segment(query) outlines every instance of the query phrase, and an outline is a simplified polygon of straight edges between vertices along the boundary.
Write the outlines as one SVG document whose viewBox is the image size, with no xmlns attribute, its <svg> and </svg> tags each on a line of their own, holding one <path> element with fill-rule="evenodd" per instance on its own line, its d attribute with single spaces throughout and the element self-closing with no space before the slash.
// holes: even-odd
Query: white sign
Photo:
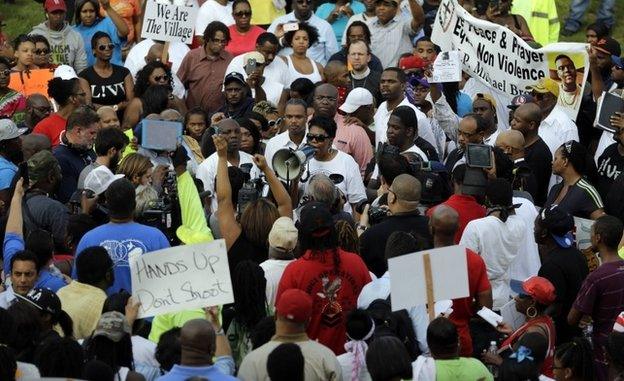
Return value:
<svg viewBox="0 0 624 381">
<path fill-rule="evenodd" d="M 163 41 L 179 42 L 191 45 L 194 33 L 193 33 L 198 10 L 196 7 L 179 6 L 165 3 L 160 3 L 153 0 L 148 0 L 146 7 L 141 34 L 141 38 L 148 38 Z"/>
<path fill-rule="evenodd" d="M 580 250 L 588 249 L 591 245 L 591 228 L 595 221 L 590 219 L 586 219 L 578 217 L 574 217 L 575 229 L 574 233 L 577 247 Z"/>
<path fill-rule="evenodd" d="M 432 78 L 431 82 L 434 83 L 459 82 L 461 79 L 462 67 L 460 53 L 459 51 L 452 51 L 448 52 L 443 52 L 437 56 L 433 64 Z"/>
<path fill-rule="evenodd" d="M 506 27 L 477 18 L 468 13 L 456 0 L 442 0 L 433 26 L 431 40 L 444 51 L 459 50 L 464 53 L 462 60 L 463 70 L 500 93 L 513 96 L 531 91 L 526 87 L 534 85 L 542 78 L 549 78 L 555 81 L 560 90 L 557 104 L 573 119 L 576 119 L 589 69 L 589 60 L 585 43 L 554 43 L 539 49 L 532 48 L 522 39 Z"/>
<path fill-rule="evenodd" d="M 205 307 L 233 303 L 234 299 L 227 257 L 225 241 L 221 239 L 215 241 L 193 245 L 179 246 L 135 256 L 129 257 L 133 296 L 141 302 L 138 318 L 148 317 L 160 314 Z"/>
<path fill-rule="evenodd" d="M 466 249 L 461 246 L 450 246 L 400 256 L 389 260 L 388 264 L 391 281 L 391 295 L 392 309 L 395 311 L 409 308 L 427 303 L 427 293 L 423 257 L 424 253 L 430 253 L 431 271 L 433 283 L 433 293 L 434 301 L 469 297 L 469 288 Z"/>
</svg>

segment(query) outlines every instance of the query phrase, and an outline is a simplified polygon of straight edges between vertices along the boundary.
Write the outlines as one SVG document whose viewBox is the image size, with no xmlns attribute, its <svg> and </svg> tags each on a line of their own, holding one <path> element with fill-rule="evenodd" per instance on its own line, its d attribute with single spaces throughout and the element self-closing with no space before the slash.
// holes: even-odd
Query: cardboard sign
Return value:
<svg viewBox="0 0 624 381">
<path fill-rule="evenodd" d="M 460 82 L 461 78 L 462 69 L 460 53 L 459 51 L 451 51 L 447 52 L 443 52 L 437 56 L 433 64 L 432 80 L 430 81 L 433 83 Z"/>
<path fill-rule="evenodd" d="M 53 77 L 53 71 L 49 69 L 37 69 L 33 70 L 16 72 L 11 72 L 9 87 L 27 97 L 33 94 L 38 93 L 48 98 L 48 83 Z"/>
<path fill-rule="evenodd" d="M 179 246 L 139 255 L 129 257 L 133 295 L 141 302 L 138 318 L 143 318 L 160 314 L 232 303 L 234 299 L 227 257 L 225 241 L 221 239 L 215 241 L 193 245 Z"/>
<path fill-rule="evenodd" d="M 451 246 L 404 255 L 390 259 L 388 264 L 391 280 L 391 302 L 393 311 L 409 308 L 427 303 L 427 285 L 424 260 L 426 254 L 428 254 L 431 272 L 431 287 L 434 301 L 467 297 L 469 296 L 469 288 L 466 249 L 461 246 Z"/>
<path fill-rule="evenodd" d="M 159 3 L 153 0 L 148 0 L 146 7 L 141 34 L 141 38 L 149 38 L 161 41 L 175 41 L 187 44 L 191 44 L 193 39 L 195 22 L 198 10 L 196 7 L 179 6 L 165 3 Z"/>
</svg>

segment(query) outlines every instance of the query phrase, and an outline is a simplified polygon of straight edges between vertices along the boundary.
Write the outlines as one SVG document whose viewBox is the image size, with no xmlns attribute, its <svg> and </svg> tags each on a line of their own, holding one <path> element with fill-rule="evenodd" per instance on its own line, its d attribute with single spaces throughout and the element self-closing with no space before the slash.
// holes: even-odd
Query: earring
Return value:
<svg viewBox="0 0 624 381">
<path fill-rule="evenodd" d="M 531 319 L 536 317 L 537 315 L 537 309 L 533 306 L 531 306 L 527 308 L 526 313 L 527 317 L 528 317 Z"/>
</svg>

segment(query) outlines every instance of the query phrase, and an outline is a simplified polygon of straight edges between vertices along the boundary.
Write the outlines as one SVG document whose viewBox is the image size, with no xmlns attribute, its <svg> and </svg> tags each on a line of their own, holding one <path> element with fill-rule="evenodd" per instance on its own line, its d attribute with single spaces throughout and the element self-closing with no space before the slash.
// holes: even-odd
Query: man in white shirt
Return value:
<svg viewBox="0 0 624 381">
<path fill-rule="evenodd" d="M 229 26 L 235 23 L 232 14 L 232 2 L 225 0 L 207 0 L 200 6 L 195 23 L 195 35 L 202 37 L 205 29 L 210 22 L 214 21 L 219 21 L 223 23 L 227 26 Z"/>
<path fill-rule="evenodd" d="M 268 141 L 265 148 L 265 156 L 268 166 L 273 170 L 273 157 L 278 150 L 285 148 L 296 150 L 301 148 L 307 143 L 306 139 L 307 127 L 307 106 L 303 100 L 299 99 L 292 99 L 287 102 L 284 113 L 283 122 L 288 130 L 275 136 Z"/>
<path fill-rule="evenodd" d="M 267 303 L 271 308 L 275 305 L 278 286 L 283 273 L 287 265 L 295 260 L 293 252 L 297 244 L 298 238 L 298 231 L 292 219 L 288 217 L 280 217 L 274 223 L 268 237 L 269 249 L 269 258 L 259 265 L 264 271 L 266 282 L 266 297 Z"/>
<path fill-rule="evenodd" d="M 219 134 L 225 137 L 228 143 L 228 166 L 233 166 L 240 167 L 245 164 L 251 164 L 250 177 L 252 179 L 259 177 L 260 172 L 253 162 L 253 156 L 239 150 L 241 137 L 241 132 L 240 127 L 236 121 L 232 119 L 224 119 L 216 125 Z M 217 198 L 215 194 L 215 181 L 217 169 L 218 157 L 216 152 L 207 158 L 198 166 L 196 177 L 202 181 L 204 187 L 204 191 L 210 191 L 213 195 L 211 198 L 211 211 L 214 213 L 217 209 Z"/>
<path fill-rule="evenodd" d="M 496 103 L 489 93 L 478 93 L 474 98 L 472 103 L 473 113 L 474 113 L 482 117 L 488 125 L 488 129 L 484 133 L 483 143 L 494 147 L 500 130 L 497 127 Z"/>
<path fill-rule="evenodd" d="M 292 0 L 292 6 L 293 12 L 289 13 L 274 20 L 267 31 L 273 33 L 280 39 L 284 33 L 283 25 L 290 23 L 306 22 L 318 29 L 319 38 L 317 42 L 307 50 L 307 56 L 322 65 L 326 65 L 330 57 L 339 50 L 335 34 L 330 24 L 325 20 L 320 18 L 313 13 L 312 0 Z M 291 54 L 292 48 L 286 48 L 281 51 L 281 55 L 286 55 Z"/>
<path fill-rule="evenodd" d="M 264 70 L 263 75 L 267 82 L 278 83 L 284 86 L 289 85 L 288 67 L 284 61 L 280 59 L 275 59 L 280 47 L 279 41 L 275 35 L 267 32 L 259 35 L 256 41 L 255 50 L 264 56 Z M 246 64 L 246 60 L 243 55 L 238 55 L 232 59 L 226 70 L 226 75 L 232 72 L 239 72 L 246 78 L 247 74 L 244 68 Z"/>
<path fill-rule="evenodd" d="M 460 244 L 480 254 L 485 262 L 489 279 L 492 287 L 493 299 L 493 310 L 500 310 L 509 300 L 511 290 L 509 284 L 509 268 L 520 251 L 524 236 L 527 232 L 526 224 L 520 216 L 516 215 L 512 199 L 513 195 L 511 184 L 505 179 L 497 178 L 489 183 L 486 192 L 486 201 L 491 205 L 487 216 L 469 222 L 461 237 Z"/>
<path fill-rule="evenodd" d="M 539 127 L 538 134 L 548 146 L 553 156 L 556 150 L 564 143 L 571 140 L 579 141 L 579 136 L 577 126 L 563 110 L 557 105 L 557 101 L 559 94 L 559 86 L 553 79 L 546 78 L 531 86 L 527 87 L 527 90 L 531 90 L 534 101 L 542 111 L 542 121 Z"/>
<path fill-rule="evenodd" d="M 411 104 L 405 95 L 405 90 L 407 78 L 402 70 L 395 67 L 384 69 L 381 76 L 380 83 L 381 96 L 386 100 L 379 106 L 374 118 L 375 132 L 375 146 L 387 141 L 387 126 L 390 115 L 395 108 L 399 106 L 407 106 L 411 108 L 415 111 L 418 121 L 418 135 L 435 147 L 437 146 L 435 137 L 432 131 L 429 120 L 424 113 Z"/>
</svg>

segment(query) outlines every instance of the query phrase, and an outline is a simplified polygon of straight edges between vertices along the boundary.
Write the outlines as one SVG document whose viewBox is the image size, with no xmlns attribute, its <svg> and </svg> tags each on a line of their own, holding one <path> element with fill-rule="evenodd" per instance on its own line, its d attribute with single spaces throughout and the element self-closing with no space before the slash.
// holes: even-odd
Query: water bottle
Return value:
<svg viewBox="0 0 624 381">
<path fill-rule="evenodd" d="M 593 348 L 592 336 L 593 330 L 593 324 L 590 322 L 583 327 L 582 332 L 583 330 L 583 335 L 588 341 Z"/>
<path fill-rule="evenodd" d="M 498 366 L 493 364 L 488 364 L 487 367 L 490 372 L 493 376 L 495 380 L 498 376 Z M 490 353 L 496 355 L 498 354 L 498 349 L 496 341 L 491 341 L 488 349 L 488 353 Z"/>
</svg>

